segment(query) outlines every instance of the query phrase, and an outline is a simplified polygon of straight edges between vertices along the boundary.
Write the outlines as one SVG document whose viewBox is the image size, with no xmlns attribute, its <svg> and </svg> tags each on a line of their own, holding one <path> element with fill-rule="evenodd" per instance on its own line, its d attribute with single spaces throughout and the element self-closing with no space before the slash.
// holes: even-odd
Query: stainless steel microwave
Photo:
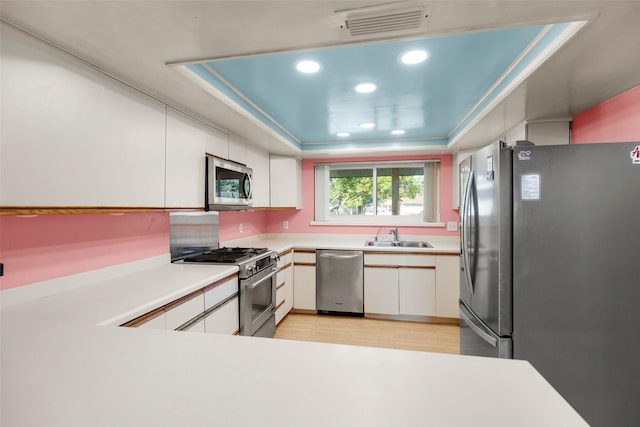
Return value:
<svg viewBox="0 0 640 427">
<path fill-rule="evenodd" d="M 240 164 L 214 157 L 206 156 L 205 206 L 205 210 L 210 211 L 235 210 L 244 210 L 249 209 L 252 205 L 252 169 Z"/>
</svg>

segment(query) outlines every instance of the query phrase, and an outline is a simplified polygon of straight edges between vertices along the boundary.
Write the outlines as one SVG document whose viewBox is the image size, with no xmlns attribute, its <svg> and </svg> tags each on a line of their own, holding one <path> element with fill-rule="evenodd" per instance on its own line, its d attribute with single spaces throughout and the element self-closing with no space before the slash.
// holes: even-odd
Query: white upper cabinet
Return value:
<svg viewBox="0 0 640 427">
<path fill-rule="evenodd" d="M 99 159 L 94 159 L 96 178 L 101 196 L 101 205 L 105 206 L 164 207 L 165 146 L 166 105 L 117 82 L 105 77 L 104 94 L 102 101 L 101 125 L 103 132 L 101 136 L 92 135 L 101 139 Z"/>
<path fill-rule="evenodd" d="M 253 173 L 252 177 L 253 185 L 253 207 L 256 208 L 270 207 L 270 170 L 269 153 L 266 151 L 250 145 L 247 145 L 247 166 L 252 169 Z"/>
<path fill-rule="evenodd" d="M 0 205 L 9 206 L 137 206 L 160 207 L 164 206 L 164 141 L 165 109 L 164 105 L 108 78 L 75 59 L 3 24 L 2 28 L 1 111 L 1 172 Z"/>
<path fill-rule="evenodd" d="M 289 208 L 302 209 L 302 184 L 301 161 L 298 159 L 290 157 L 270 156 L 270 206 L 280 208 Z"/>
<path fill-rule="evenodd" d="M 226 152 L 228 144 L 228 136 L 223 133 L 201 123 L 168 106 L 167 111 L 166 146 L 166 208 L 202 208 L 204 204 L 205 170 L 205 158 L 207 153 L 221 157 L 221 151 Z"/>
<path fill-rule="evenodd" d="M 228 160 L 247 165 L 247 141 L 243 138 L 237 135 L 232 134 L 229 136 L 228 155 Z"/>
</svg>

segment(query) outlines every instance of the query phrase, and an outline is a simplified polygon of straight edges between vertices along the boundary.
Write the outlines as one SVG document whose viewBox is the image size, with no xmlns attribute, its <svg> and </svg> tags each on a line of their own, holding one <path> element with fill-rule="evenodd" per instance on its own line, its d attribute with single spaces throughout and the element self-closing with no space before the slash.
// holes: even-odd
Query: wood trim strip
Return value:
<svg viewBox="0 0 640 427">
<path fill-rule="evenodd" d="M 431 269 L 435 270 L 437 268 L 434 266 L 419 266 L 397 265 L 380 265 L 382 264 L 373 265 L 365 264 L 364 267 L 367 268 L 401 268 L 422 269 L 427 269 L 431 270 Z"/>
<path fill-rule="evenodd" d="M 282 284 L 277 285 L 276 290 L 278 290 L 282 288 L 284 285 L 285 287 L 285 282 L 280 283 Z"/>
<path fill-rule="evenodd" d="M 239 335 L 239 332 L 241 331 L 237 330 L 231 335 Z"/>
<path fill-rule="evenodd" d="M 376 254 L 395 255 L 399 256 L 408 255 L 414 255 L 431 256 L 436 255 L 439 253 L 432 252 L 428 252 L 406 251 L 399 251 L 369 250 L 365 250 L 365 255 L 370 254 Z"/>
<path fill-rule="evenodd" d="M 279 304 L 276 307 L 276 312 L 286 301 L 286 299 L 284 300 Z"/>
<path fill-rule="evenodd" d="M 314 263 L 297 262 L 296 263 L 295 261 L 294 266 L 314 266 L 315 268 L 316 264 Z"/>
<path fill-rule="evenodd" d="M 297 251 L 297 253 L 311 253 L 315 254 L 316 252 L 316 250 L 314 249 L 294 249 L 294 255 Z"/>
<path fill-rule="evenodd" d="M 278 255 L 282 257 L 283 256 L 289 255 L 288 254 L 293 252 L 293 248 L 289 248 L 291 249 L 288 249 L 278 254 Z"/>
<path fill-rule="evenodd" d="M 164 313 L 164 306 L 158 308 L 135 318 L 120 325 L 122 327 L 137 327 L 155 318 Z"/>
<path fill-rule="evenodd" d="M 88 206 L 2 206 L 0 209 L 0 216 L 19 215 L 47 215 L 54 214 L 58 215 L 63 214 L 114 214 L 137 213 L 150 213 L 180 211 L 189 211 L 204 210 L 204 208 L 179 208 L 174 209 L 150 207 L 110 207 Z"/>
<path fill-rule="evenodd" d="M 289 268 L 293 265 L 293 263 L 289 263 L 280 268 L 280 271 L 282 271 Z"/>
</svg>

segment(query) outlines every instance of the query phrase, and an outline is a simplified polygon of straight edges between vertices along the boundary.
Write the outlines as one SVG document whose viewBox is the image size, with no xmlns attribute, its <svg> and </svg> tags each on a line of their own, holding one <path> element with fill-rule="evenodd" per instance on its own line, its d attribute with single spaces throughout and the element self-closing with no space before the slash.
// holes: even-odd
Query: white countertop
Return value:
<svg viewBox="0 0 640 427">
<path fill-rule="evenodd" d="M 118 327 L 114 326 L 234 272 L 236 267 L 169 264 L 3 308 L 1 314 L 1 423 L 3 427 L 24 426 L 277 426 L 357 426 L 587 426 L 579 416 L 527 362 L 331 344 Z"/>
<path fill-rule="evenodd" d="M 263 234 L 263 235 L 223 242 L 220 245 L 229 247 L 236 246 L 265 247 L 281 252 L 294 247 L 301 249 L 332 249 L 361 250 L 369 252 L 396 252 L 400 253 L 413 252 L 441 254 L 460 254 L 460 242 L 458 237 L 438 236 L 401 236 L 401 240 L 427 242 L 431 244 L 433 248 L 376 247 L 365 246 L 365 242 L 373 240 L 373 236 L 364 235 L 306 234 Z M 386 240 L 389 236 L 381 235 L 379 240 Z"/>
</svg>

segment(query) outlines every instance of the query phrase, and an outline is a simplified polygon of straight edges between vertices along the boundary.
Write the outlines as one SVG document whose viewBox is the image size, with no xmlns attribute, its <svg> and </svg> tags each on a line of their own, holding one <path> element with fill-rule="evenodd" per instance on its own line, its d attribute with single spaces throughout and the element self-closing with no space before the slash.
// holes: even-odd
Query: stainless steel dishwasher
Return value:
<svg viewBox="0 0 640 427">
<path fill-rule="evenodd" d="M 364 272 L 363 251 L 345 250 L 333 250 L 317 249 L 316 254 L 316 307 L 318 312 L 328 314 L 343 314 L 364 315 L 363 292 Z"/>
</svg>

